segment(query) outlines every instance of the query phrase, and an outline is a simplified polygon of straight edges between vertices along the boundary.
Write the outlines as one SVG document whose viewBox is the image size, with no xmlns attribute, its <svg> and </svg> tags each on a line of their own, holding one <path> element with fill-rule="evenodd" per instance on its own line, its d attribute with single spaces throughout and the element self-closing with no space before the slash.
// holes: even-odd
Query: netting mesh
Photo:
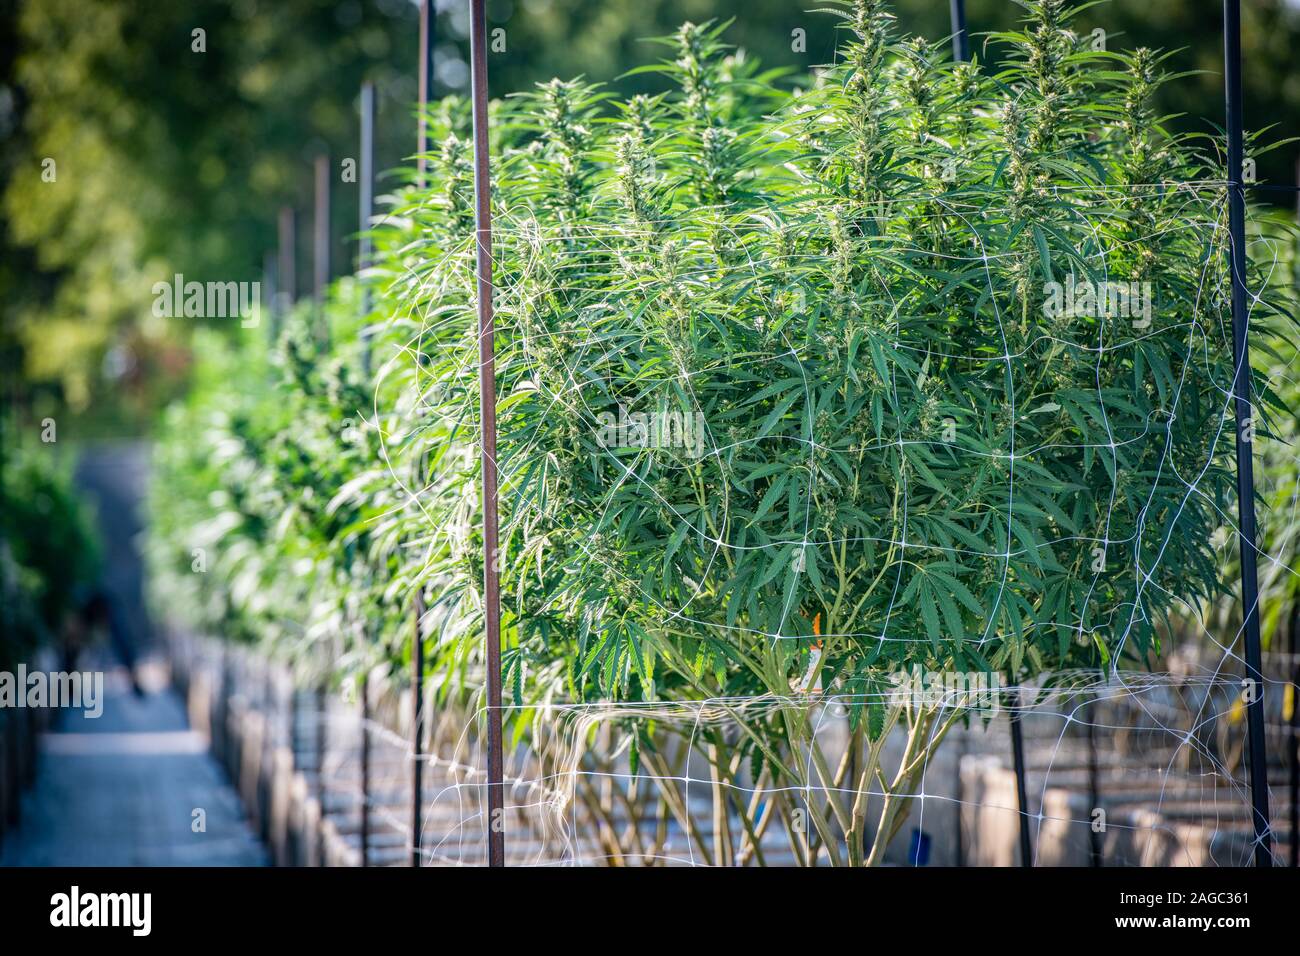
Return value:
<svg viewBox="0 0 1300 956">
<path fill-rule="evenodd" d="M 1103 304 L 1078 338 L 1062 327 L 1022 329 L 1015 351 L 1003 319 L 990 255 L 949 257 L 949 267 L 983 274 L 997 349 L 969 353 L 912 343 L 901 319 L 884 360 L 885 383 L 925 362 L 997 368 L 1008 423 L 985 420 L 958 440 L 957 403 L 939 406 L 929 434 L 917 415 L 863 443 L 862 456 L 906 458 L 909 449 L 990 461 L 1002 481 L 1001 523 L 929 539 L 922 500 L 929 476 L 896 480 L 884 490 L 899 504 L 882 534 L 820 538 L 811 493 L 802 495 L 783 536 L 759 543 L 743 537 L 727 509 L 754 504 L 723 502 L 715 525 L 663 495 L 654 467 L 715 469 L 724 485 L 728 455 L 765 441 L 798 449 L 790 473 L 813 475 L 818 454 L 852 449 L 852 436 L 818 430 L 818 394 L 806 375 L 784 408 L 801 432 L 745 439 L 727 431 L 707 397 L 710 383 L 774 382 L 814 344 L 785 328 L 767 337 L 770 347 L 691 372 L 679 394 L 685 408 L 632 416 L 678 379 L 670 367 L 635 379 L 638 391 L 611 413 L 601 369 L 623 366 L 649 336 L 602 334 L 599 317 L 616 309 L 600 302 L 558 333 L 528 329 L 541 308 L 529 287 L 545 271 L 547 291 L 589 291 L 555 277 L 616 262 L 623 276 L 652 274 L 664 250 L 637 252 L 625 230 L 598 226 L 545 237 L 534 219 L 498 232 L 499 321 L 523 330 L 505 360 L 523 366 L 546 417 L 577 419 L 608 465 L 605 487 L 566 524 L 585 566 L 603 571 L 602 596 L 622 588 L 652 626 L 688 626 L 771 651 L 784 643 L 802 649 L 788 693 L 712 696 L 692 701 L 539 705 L 512 756 L 505 789 L 512 860 L 536 863 L 767 864 L 843 862 L 856 845 L 870 862 L 1008 864 L 1016 860 L 1019 814 L 1029 817 L 1033 860 L 1040 865 L 1243 865 L 1255 847 L 1243 758 L 1244 706 L 1256 691 L 1243 677 L 1239 634 L 1206 621 L 1232 586 L 1234 525 L 1224 480 L 1234 438 L 1222 268 L 1224 189 L 1219 182 L 1160 186 L 1208 218 L 1179 225 L 1196 264 L 1181 303 Z M 997 608 L 1007 594 L 1041 594 L 1041 582 L 1019 572 L 1045 556 L 1059 567 L 1073 553 L 1084 596 L 1080 603 L 1034 608 L 1025 625 L 1087 647 L 1099 630 L 1105 658 L 1092 668 L 1044 669 L 1023 684 L 926 674 L 911 649 L 935 644 L 906 570 L 947 569 L 955 562 L 989 562 L 994 584 L 982 628 L 930 609 L 985 656 L 1002 644 Z M 771 591 L 770 629 L 711 617 L 705 578 L 734 551 L 782 554 L 796 580 L 813 565 L 835 566 L 837 549 L 861 562 L 887 596 L 870 624 L 823 632 L 817 614 L 799 614 L 799 586 Z M 697 540 L 701 555 L 699 578 L 673 601 L 600 549 L 600 529 L 629 485 L 665 522 L 655 558 Z M 1088 522 L 1054 538 L 1018 529 L 1017 465 L 1028 483 L 1085 458 L 1097 463 Z M 483 854 L 487 821 L 482 773 L 440 779 L 428 821 L 438 838 L 431 859 L 473 862 Z M 1096 375 L 1096 409 L 1065 410 L 1048 395 L 1026 400 L 1020 380 L 1069 355 Z M 884 682 L 827 679 L 817 668 L 820 649 L 827 640 L 847 641 L 900 668 Z M 1185 567 L 1166 575 L 1162 560 L 1189 533 L 1216 547 L 1204 589 L 1187 587 Z M 1141 353 L 1169 375 L 1148 391 L 1149 407 L 1135 408 L 1111 387 Z M 1026 426 L 1017 440 L 1018 402 L 1038 414 L 1091 423 L 1090 441 L 1068 442 Z M 1263 692 L 1273 741 L 1281 742 L 1289 716 L 1285 674 L 1273 669 Z M 1018 805 L 1007 730 L 1012 713 L 1024 728 L 1028 803 Z M 524 484 L 548 451 L 540 438 L 510 455 L 505 486 Z M 482 767 L 480 712 L 449 749 L 467 767 Z M 750 256 L 736 285 L 758 291 L 787 265 Z M 674 277 L 706 283 L 719 271 L 704 262 L 696 272 L 677 262 Z M 456 827 L 433 825 L 452 803 L 462 810 Z M 803 731 L 766 740 L 766 728 L 796 724 Z M 580 234 L 584 254 L 569 262 L 562 250 Z M 1285 554 L 1264 558 L 1275 579 L 1286 569 Z M 466 376 L 475 372 L 470 349 L 455 353 Z M 734 229 L 727 238 L 735 249 L 755 242 Z M 1179 419 L 1200 433 L 1175 435 Z"/>
<path fill-rule="evenodd" d="M 478 287 L 469 141 L 455 103 L 437 114 L 429 187 L 402 198 L 386 265 L 395 312 L 384 329 L 373 406 L 385 499 L 360 520 L 394 527 L 373 588 L 427 595 L 418 631 L 429 656 L 428 723 L 417 753 L 403 680 L 373 687 L 377 710 L 364 722 L 327 704 L 317 777 L 345 846 L 355 850 L 364 806 L 369 863 L 483 863 L 490 829 L 504 830 L 509 863 L 638 865 L 1013 864 L 1024 851 L 1035 865 L 1244 865 L 1257 848 L 1244 751 L 1246 708 L 1263 707 L 1270 778 L 1279 783 L 1295 736 L 1294 453 L 1292 449 L 1294 230 L 1273 215 L 1253 214 L 1244 283 L 1257 375 L 1249 417 L 1234 414 L 1227 183 L 1219 156 L 1167 131 L 1151 105 L 1161 61 L 1148 51 L 1105 55 L 1071 32 L 1061 3 L 1033 3 L 996 77 L 898 36 L 879 2 L 845 4 L 846 46 L 808 89 L 779 93 L 720 41 L 721 28 L 684 26 L 662 68 L 676 92 L 616 104 L 584 82 L 548 83 L 496 115 L 493 266 L 501 549 L 486 555 L 481 530 Z M 1240 439 L 1261 461 L 1259 552 L 1266 651 L 1263 686 L 1246 678 L 1233 452 Z M 504 707 L 485 709 L 482 585 L 488 561 L 502 579 Z M 504 815 L 489 814 L 485 728 L 505 727 Z M 1270 839 L 1279 857 L 1294 839 L 1286 788 L 1273 787 Z M 420 766 L 422 803 L 400 792 Z M 1022 798 L 1012 761 L 1023 750 Z M 355 798 L 363 753 L 369 782 Z"/>
</svg>

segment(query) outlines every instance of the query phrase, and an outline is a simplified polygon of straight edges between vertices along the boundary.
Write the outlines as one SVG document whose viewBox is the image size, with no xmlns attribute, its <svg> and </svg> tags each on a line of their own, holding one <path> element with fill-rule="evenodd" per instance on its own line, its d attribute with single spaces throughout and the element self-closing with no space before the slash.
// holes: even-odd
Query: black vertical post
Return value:
<svg viewBox="0 0 1300 956">
<path fill-rule="evenodd" d="M 1289 808 L 1290 836 L 1290 867 L 1300 866 L 1300 639 L 1296 636 L 1300 628 L 1300 605 L 1292 609 L 1289 632 L 1291 714 L 1289 716 Z"/>
<path fill-rule="evenodd" d="M 360 230 L 358 260 L 358 270 L 361 286 L 361 310 L 363 318 L 368 317 L 371 309 L 371 298 L 369 282 L 364 272 L 371 266 L 372 244 L 369 232 L 373 210 L 375 90 L 373 83 L 366 82 L 362 85 L 360 101 L 360 128 L 361 142 L 360 146 L 359 221 Z M 367 380 L 371 371 L 370 329 L 363 328 L 363 367 Z"/>
<path fill-rule="evenodd" d="M 957 799 L 954 809 L 954 867 L 961 868 L 965 866 L 964 833 L 962 814 L 966 805 L 964 789 L 961 771 L 961 764 L 969 748 L 967 734 L 963 733 L 958 736 L 958 745 L 959 749 L 954 764 L 955 770 L 954 789 Z"/>
<path fill-rule="evenodd" d="M 1290 867 L 1300 867 L 1300 604 L 1292 607 L 1289 638 L 1291 693 L 1290 736 L 1289 813 L 1290 825 Z M 1296 281 L 1300 285 L 1300 248 L 1298 248 L 1296 258 Z M 1296 185 L 1300 187 L 1300 158 L 1296 164 Z M 1297 193 L 1297 218 L 1300 219 L 1300 188 Z"/>
<path fill-rule="evenodd" d="M 330 333 L 324 314 L 324 293 L 330 277 L 330 172 L 328 155 L 319 155 L 315 161 L 315 190 L 313 239 L 314 263 L 313 296 L 318 339 L 328 345 Z"/>
<path fill-rule="evenodd" d="M 1297 237 L 1295 252 L 1293 258 L 1293 280 L 1296 286 L 1300 288 L 1300 237 Z M 1297 202 L 1296 209 L 1297 219 L 1300 220 L 1300 157 L 1298 157 L 1295 166 L 1295 177 Z"/>
<path fill-rule="evenodd" d="M 953 52 L 954 60 L 958 62 L 968 62 L 969 56 L 968 37 L 966 27 L 965 0 L 950 0 L 950 15 L 951 19 Z"/>
<path fill-rule="evenodd" d="M 276 303 L 272 331 L 273 337 L 278 337 L 283 314 L 292 306 L 296 298 L 296 214 L 291 206 L 282 206 L 279 211 L 278 222 L 278 292 L 281 300 Z"/>
<path fill-rule="evenodd" d="M 475 207 L 480 399 L 483 533 L 485 553 L 484 603 L 488 749 L 488 852 L 490 866 L 504 866 L 504 804 L 502 734 L 502 707 L 498 549 L 498 516 L 495 372 L 490 175 L 489 166 L 486 0 L 471 0 L 471 69 L 475 174 Z"/>
<path fill-rule="evenodd" d="M 360 845 L 361 867 L 367 867 L 370 830 L 370 737 L 369 733 L 370 705 L 367 670 L 363 672 L 360 683 L 361 726 L 360 731 Z"/>
<path fill-rule="evenodd" d="M 1252 419 L 1251 386 L 1246 299 L 1245 210 L 1242 180 L 1243 155 L 1240 0 L 1224 0 L 1225 84 L 1227 124 L 1227 155 L 1234 373 L 1233 386 L 1236 432 L 1237 490 L 1239 513 L 1240 568 L 1243 606 L 1246 677 L 1252 684 L 1252 697 L 1247 706 L 1250 780 L 1255 838 L 1255 864 L 1260 867 L 1272 866 L 1269 804 L 1267 786 L 1257 566 L 1257 533 L 1254 494 L 1252 446 L 1245 432 Z"/>
<path fill-rule="evenodd" d="M 1028 806 L 1024 749 L 1020 712 L 1021 697 L 1020 690 L 1008 692 L 1005 698 L 1010 708 L 1010 731 L 1012 743 L 1014 773 L 1016 782 L 1017 806 L 1019 825 L 1019 844 L 1021 867 L 1032 868 L 1032 849 L 1028 813 Z"/>
<path fill-rule="evenodd" d="M 422 630 L 422 619 L 425 611 L 422 588 L 416 589 L 412 651 L 413 702 L 412 741 L 413 760 L 412 781 L 412 866 L 417 867 L 422 865 L 423 796 L 422 791 L 423 769 L 424 652 Z"/>
<path fill-rule="evenodd" d="M 434 60 L 433 53 L 436 25 L 436 12 L 433 6 L 433 0 L 421 0 L 419 30 L 418 124 L 417 143 L 417 154 L 418 186 L 422 189 L 426 184 L 427 162 L 425 157 L 429 149 L 428 128 L 426 113 L 432 95 L 434 79 Z"/>
</svg>

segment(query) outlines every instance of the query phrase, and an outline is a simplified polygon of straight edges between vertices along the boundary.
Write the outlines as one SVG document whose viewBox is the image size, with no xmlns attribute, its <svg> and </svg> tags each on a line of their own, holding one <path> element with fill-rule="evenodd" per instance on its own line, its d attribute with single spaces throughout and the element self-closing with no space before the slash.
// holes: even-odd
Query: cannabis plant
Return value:
<svg viewBox="0 0 1300 956">
<path fill-rule="evenodd" d="M 621 101 L 584 80 L 552 81 L 492 106 L 501 550 L 509 771 L 542 789 L 524 822 L 548 840 L 573 813 L 612 862 L 657 861 L 680 852 L 672 834 L 685 834 L 692 860 L 767 863 L 781 842 L 798 863 L 877 864 L 905 822 L 931 756 L 952 727 L 984 721 L 998 698 L 907 693 L 925 675 L 965 675 L 991 686 L 1064 684 L 1147 663 L 1160 653 L 1172 620 L 1228 596 L 1211 535 L 1229 512 L 1233 434 L 1224 173 L 1217 154 L 1170 132 L 1151 104 L 1166 75 L 1160 53 L 1098 51 L 1070 30 L 1073 11 L 1060 0 L 1031 0 L 1020 29 L 990 36 L 1003 67 L 950 63 L 940 45 L 903 34 L 881 0 L 836 3 L 843 41 L 835 64 L 803 79 L 768 71 L 725 43 L 725 24 L 688 25 L 662 41 L 664 93 Z M 398 192 L 377 235 L 376 313 L 359 319 L 353 283 L 340 284 L 319 314 L 301 309 L 269 356 L 205 344 L 200 384 L 162 442 L 153 563 L 170 605 L 194 609 L 196 622 L 340 674 L 383 660 L 404 665 L 417 609 L 453 757 L 461 765 L 479 760 L 483 622 L 473 156 L 466 104 L 452 98 L 432 108 L 428 175 Z M 1284 333 L 1289 318 L 1252 263 L 1253 329 Z M 1262 389 L 1260 430 L 1270 436 L 1281 399 Z M 375 331 L 371 362 L 360 353 L 360 325 Z"/>
<path fill-rule="evenodd" d="M 402 407 L 365 384 L 356 288 L 347 282 L 333 293 L 322 315 L 305 305 L 286 317 L 286 329 L 270 350 L 255 339 L 237 346 L 214 332 L 198 338 L 204 358 L 187 402 L 170 410 L 157 446 L 149 555 L 156 602 L 180 623 L 238 641 L 253 642 L 299 666 L 304 676 L 333 678 L 402 653 L 395 620 L 405 609 L 391 594 L 410 590 L 398 560 L 399 535 L 389 513 L 407 497 L 401 490 L 403 471 L 387 456 L 387 424 Z M 319 333 L 322 322 L 330 323 L 340 344 L 330 348 Z"/>
<path fill-rule="evenodd" d="M 1230 378 L 1223 171 L 1153 113 L 1152 94 L 1165 81 L 1160 54 L 1099 52 L 1069 29 L 1073 12 L 1060 0 L 1028 1 L 1023 28 L 989 37 L 1005 49 L 1000 72 L 947 61 L 939 45 L 902 35 L 881 0 L 855 0 L 837 7 L 845 38 L 836 64 L 793 91 L 724 44 L 720 25 L 684 25 L 656 70 L 674 85 L 666 94 L 619 103 L 584 81 L 553 81 L 518 99 L 495 173 L 498 385 L 506 682 L 517 732 L 543 739 L 556 713 L 599 713 L 621 736 L 633 776 L 646 764 L 669 802 L 675 777 L 662 758 L 675 727 L 708 759 L 715 793 L 715 833 L 738 810 L 745 830 L 741 848 L 720 837 L 698 851 L 717 864 L 750 856 L 759 841 L 749 794 L 769 793 L 791 826 L 801 790 L 812 829 L 798 851 L 801 862 L 876 863 L 904 821 L 930 752 L 969 711 L 959 699 L 920 701 L 890 689 L 898 672 L 987 673 L 1012 686 L 1047 675 L 1148 661 L 1170 613 L 1221 592 L 1210 536 L 1230 496 Z M 421 218 L 431 264 L 407 312 L 424 317 L 418 359 L 432 381 L 422 412 L 450 441 L 422 494 L 441 614 L 461 640 L 439 645 L 459 659 L 480 635 L 473 245 L 469 141 L 447 128 Z M 815 729 L 831 699 L 848 709 L 849 742 L 833 755 Z M 884 767 L 885 739 L 905 735 L 903 755 Z"/>
</svg>

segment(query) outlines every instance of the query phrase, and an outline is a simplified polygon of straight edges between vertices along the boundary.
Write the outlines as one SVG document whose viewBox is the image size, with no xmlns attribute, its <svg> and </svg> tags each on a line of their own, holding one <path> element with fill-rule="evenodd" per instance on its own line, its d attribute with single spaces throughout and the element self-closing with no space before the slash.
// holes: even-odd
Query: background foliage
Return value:
<svg viewBox="0 0 1300 956">
<path fill-rule="evenodd" d="M 33 650 L 40 645 L 53 644 L 62 636 L 66 614 L 85 600 L 98 572 L 99 553 L 88 513 L 72 487 L 69 458 L 56 456 L 53 446 L 20 439 L 9 419 L 0 417 L 0 438 L 3 442 L 3 456 L 0 460 L 0 669 L 6 669 L 21 661 L 30 663 Z"/>
</svg>

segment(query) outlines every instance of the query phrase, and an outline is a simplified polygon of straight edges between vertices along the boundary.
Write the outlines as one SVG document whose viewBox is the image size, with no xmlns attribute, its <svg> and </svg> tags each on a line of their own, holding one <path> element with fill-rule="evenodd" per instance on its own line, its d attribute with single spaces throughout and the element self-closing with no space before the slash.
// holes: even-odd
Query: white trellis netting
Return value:
<svg viewBox="0 0 1300 956">
<path fill-rule="evenodd" d="M 1235 590 L 1231 320 L 1227 296 L 1227 199 L 1219 160 L 1166 133 L 1150 104 L 1162 61 L 1152 53 L 1098 54 L 1071 32 L 1061 3 L 1034 2 L 996 77 L 900 36 L 879 2 L 844 4 L 845 47 L 809 90 L 784 90 L 724 46 L 716 27 L 684 27 L 662 69 L 678 90 L 611 106 L 595 87 L 558 81 L 499 111 L 494 177 L 501 550 L 505 701 L 505 815 L 487 813 L 475 301 L 471 150 L 454 103 L 441 112 L 427 190 L 414 193 L 381 257 L 395 303 L 373 396 L 383 499 L 374 476 L 346 483 L 360 518 L 389 537 L 366 574 L 387 605 L 350 645 L 386 639 L 396 593 L 422 589 L 430 607 L 420 623 L 430 671 L 427 744 L 416 758 L 401 680 L 378 692 L 365 735 L 351 715 L 323 719 L 322 811 L 353 845 L 358 807 L 367 806 L 371 862 L 482 863 L 489 827 L 505 830 L 510 861 L 567 864 L 1013 863 L 1024 819 L 1037 864 L 1244 864 L 1255 849 L 1243 753 L 1246 684 Z M 1291 237 L 1260 220 L 1247 279 L 1253 340 L 1269 364 L 1250 424 L 1270 483 L 1263 523 L 1268 751 L 1276 780 L 1293 722 L 1285 639 L 1295 627 L 1270 608 L 1291 607 L 1294 458 L 1289 448 Z M 1007 730 L 1012 713 L 1025 738 L 1025 798 L 1018 797 Z M 1274 793 L 1275 851 L 1287 847 L 1289 807 Z M 418 758 L 425 783 L 420 807 L 402 793 Z M 309 633 L 336 630 L 345 615 L 322 615 Z"/>
<path fill-rule="evenodd" d="M 950 742 L 933 751 L 899 729 L 858 750 L 847 750 L 849 708 L 889 704 L 915 689 L 906 685 L 858 695 L 836 685 L 819 693 L 795 679 L 791 697 L 771 694 L 638 703 L 551 704 L 533 720 L 531 739 L 513 752 L 506 827 L 522 844 L 511 859 L 571 863 L 780 863 L 832 861 L 825 838 L 854 828 L 853 806 L 874 819 L 892 802 L 897 834 L 880 847 L 876 862 L 1010 863 L 1016 857 L 1018 807 L 1004 726 L 1008 705 L 1021 713 L 1028 745 L 1028 802 L 1034 858 L 1040 864 L 1242 865 L 1254 850 L 1242 756 L 1243 690 L 1238 636 L 1202 626 L 1203 602 L 1174 596 L 1179 633 L 1166 634 L 1166 664 L 1180 671 L 1146 672 L 1110 666 L 1101 671 L 1043 671 L 1028 685 L 992 694 L 993 706 L 968 707 L 961 692 L 944 695 L 935 727 L 916 728 L 923 741 L 948 733 Z M 748 767 L 744 725 L 789 712 L 813 724 L 819 754 L 789 755 L 805 767 L 802 779 L 774 783 Z M 1092 545 L 1121 546 L 1133 562 L 1127 573 L 1134 593 L 1161 586 L 1158 565 L 1178 527 L 1177 519 L 1117 530 L 1108 506 L 1101 517 L 1102 535 L 1078 536 L 1078 546 L 1092 557 Z M 544 393 L 546 403 L 576 410 L 593 433 L 623 429 L 622 440 L 648 458 L 665 432 L 689 444 L 693 427 L 677 418 L 661 428 L 590 407 L 580 380 L 569 379 L 564 389 Z M 1223 369 L 1195 364 L 1215 324 L 1200 317 L 1162 325 L 1136 315 L 1123 317 L 1149 328 L 1101 346 L 1069 343 L 1101 367 L 1107 352 L 1177 329 L 1182 338 L 1186 374 L 1222 375 Z M 1208 500 L 1204 476 L 1231 445 L 1232 429 L 1226 381 L 1215 385 L 1220 407 L 1201 461 L 1177 462 L 1160 455 L 1186 502 Z M 693 618 L 689 599 L 677 607 L 655 604 L 665 621 L 686 620 L 747 641 L 821 643 L 819 630 L 754 631 Z M 845 780 L 856 762 L 864 763 L 925 759 L 914 792 L 896 793 L 874 781 Z M 498 306 L 506 317 L 531 308 L 524 288 L 545 244 L 534 221 L 526 221 L 517 239 L 526 250 L 516 287 L 506 282 Z M 835 635 L 888 645 L 926 642 L 897 621 L 918 615 L 908 602 L 890 600 L 880 628 Z M 635 483 L 650 501 L 657 497 L 654 481 L 609 450 L 618 483 Z M 700 459 L 719 459 L 732 444 L 719 441 L 700 411 Z M 1114 651 L 1118 659 L 1141 605 L 1123 602 Z M 685 514 L 674 517 L 719 555 L 733 545 L 720 535 L 707 535 Z M 925 544 L 905 538 L 905 509 L 894 538 L 879 538 L 881 544 L 925 552 Z M 660 741 L 666 752 L 631 754 L 629 740 L 638 733 Z M 1274 727 L 1284 723 L 1282 682 L 1266 695 Z M 1223 222 L 1186 223 L 1211 249 Z M 458 801 L 470 790 L 481 798 L 486 781 L 468 777 L 453 784 Z M 1208 254 L 1196 302 L 1217 281 Z M 1205 315 L 1221 323 L 1223 303 L 1206 293 Z M 1213 654 L 1177 646 L 1199 631 Z M 1012 559 L 996 539 L 976 558 Z M 569 348 L 587 355 L 607 347 L 595 337 Z M 605 564 L 631 590 L 649 598 L 640 582 Z M 1228 507 L 1214 503 L 1211 520 L 1232 526 Z M 815 547 L 805 528 L 793 540 L 802 554 Z M 1077 634 L 1089 629 L 1078 615 L 1061 622 Z M 596 242 L 614 241 L 617 229 L 596 227 Z M 1109 435 L 1109 451 L 1140 440 Z M 812 457 L 822 441 L 815 433 L 802 444 Z M 853 832 L 869 841 L 875 832 L 862 820 Z M 1115 468 L 1107 502 L 1119 493 L 1120 469 Z M 579 524 L 602 515 L 598 505 L 579 514 Z M 1219 185 L 1183 183 L 1169 189 L 1217 189 Z M 1007 513 L 1015 513 L 1014 485 L 1008 480 Z M 1034 448 L 1022 446 L 1015 458 L 1033 461 Z M 476 803 L 471 818 L 486 826 L 484 809 Z M 1164 413 L 1170 421 L 1179 414 L 1176 396 Z M 534 343 L 523 335 L 522 358 L 527 361 Z M 822 803 L 823 832 L 810 820 Z M 779 540 L 762 547 L 777 551 L 792 542 Z M 900 437 L 896 447 L 930 441 Z M 753 264 L 753 281 L 771 271 Z M 1230 566 L 1215 571 L 1230 582 Z"/>
</svg>

